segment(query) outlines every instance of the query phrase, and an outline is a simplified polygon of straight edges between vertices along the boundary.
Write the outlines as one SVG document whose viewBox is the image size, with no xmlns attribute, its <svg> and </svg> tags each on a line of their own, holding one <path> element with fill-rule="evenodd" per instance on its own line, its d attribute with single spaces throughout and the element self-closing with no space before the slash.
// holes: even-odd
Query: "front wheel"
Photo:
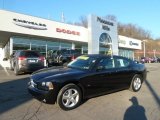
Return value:
<svg viewBox="0 0 160 120">
<path fill-rule="evenodd" d="M 138 92 L 140 89 L 142 85 L 142 77 L 139 75 L 135 75 L 132 79 L 131 85 L 130 86 L 130 90 L 134 92 Z"/>
<path fill-rule="evenodd" d="M 81 89 L 80 91 L 79 87 L 74 84 L 68 84 L 64 86 L 60 91 L 57 98 L 57 102 L 61 109 L 62 108 L 64 110 L 70 110 L 75 108 L 78 107 L 81 102 L 82 96 Z"/>
</svg>

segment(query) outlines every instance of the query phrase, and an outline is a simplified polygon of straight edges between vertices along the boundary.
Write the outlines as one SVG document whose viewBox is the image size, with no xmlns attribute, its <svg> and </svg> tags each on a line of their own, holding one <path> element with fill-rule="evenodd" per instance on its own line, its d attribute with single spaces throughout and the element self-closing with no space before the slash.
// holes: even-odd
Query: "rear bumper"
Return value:
<svg viewBox="0 0 160 120">
<path fill-rule="evenodd" d="M 43 69 L 45 67 L 43 66 L 37 66 L 33 65 L 25 66 L 19 65 L 19 71 L 24 72 L 32 72 L 36 71 L 40 69 Z"/>
</svg>

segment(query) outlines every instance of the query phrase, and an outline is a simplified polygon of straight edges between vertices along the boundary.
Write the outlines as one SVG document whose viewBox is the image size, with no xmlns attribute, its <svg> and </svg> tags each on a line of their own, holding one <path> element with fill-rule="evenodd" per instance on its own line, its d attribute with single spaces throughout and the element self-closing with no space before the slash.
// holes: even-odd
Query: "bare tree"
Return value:
<svg viewBox="0 0 160 120">
<path fill-rule="evenodd" d="M 113 15 L 106 15 L 105 18 L 113 21 L 117 21 L 117 17 Z"/>
<path fill-rule="evenodd" d="M 151 39 L 151 35 L 150 31 L 146 30 L 141 27 L 134 24 L 129 23 L 131 24 L 126 24 L 118 23 L 118 34 L 120 35 L 124 35 L 125 36 L 134 38 L 139 39 Z"/>
<path fill-rule="evenodd" d="M 86 29 L 88 26 L 88 20 L 86 16 L 81 16 L 80 19 L 82 26 L 84 26 Z"/>
<path fill-rule="evenodd" d="M 88 20 L 86 16 L 82 16 L 78 19 L 80 19 L 80 22 L 75 22 L 74 25 L 82 26 L 86 28 L 88 28 Z"/>
</svg>

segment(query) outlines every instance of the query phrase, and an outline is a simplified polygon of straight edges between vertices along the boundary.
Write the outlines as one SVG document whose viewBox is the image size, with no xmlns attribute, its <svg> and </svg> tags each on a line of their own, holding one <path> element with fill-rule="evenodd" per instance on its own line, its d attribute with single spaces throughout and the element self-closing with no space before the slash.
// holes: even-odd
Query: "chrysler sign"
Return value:
<svg viewBox="0 0 160 120">
<path fill-rule="evenodd" d="M 13 18 L 13 23 L 16 25 L 27 28 L 31 29 L 40 30 L 47 30 L 46 24 L 41 23 L 37 22 L 30 21 L 21 19 Z"/>
</svg>

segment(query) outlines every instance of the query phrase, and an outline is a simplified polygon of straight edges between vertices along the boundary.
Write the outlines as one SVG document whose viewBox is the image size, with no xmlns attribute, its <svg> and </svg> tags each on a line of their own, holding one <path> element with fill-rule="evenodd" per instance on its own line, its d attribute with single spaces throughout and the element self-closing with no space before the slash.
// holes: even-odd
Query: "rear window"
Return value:
<svg viewBox="0 0 160 120">
<path fill-rule="evenodd" d="M 22 51 L 20 54 L 20 56 L 31 57 L 40 57 L 40 54 L 38 52 L 34 51 Z"/>
</svg>

